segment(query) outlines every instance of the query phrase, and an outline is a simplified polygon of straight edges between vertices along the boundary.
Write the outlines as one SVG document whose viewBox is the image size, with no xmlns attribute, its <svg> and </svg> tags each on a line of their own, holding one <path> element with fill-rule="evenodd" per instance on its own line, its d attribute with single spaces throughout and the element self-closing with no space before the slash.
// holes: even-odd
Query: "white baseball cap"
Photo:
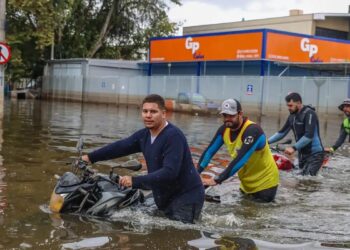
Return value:
<svg viewBox="0 0 350 250">
<path fill-rule="evenodd" d="M 228 99 L 224 101 L 221 106 L 221 110 L 220 114 L 224 114 L 235 115 L 242 110 L 241 105 L 238 100 L 232 99 Z"/>
</svg>

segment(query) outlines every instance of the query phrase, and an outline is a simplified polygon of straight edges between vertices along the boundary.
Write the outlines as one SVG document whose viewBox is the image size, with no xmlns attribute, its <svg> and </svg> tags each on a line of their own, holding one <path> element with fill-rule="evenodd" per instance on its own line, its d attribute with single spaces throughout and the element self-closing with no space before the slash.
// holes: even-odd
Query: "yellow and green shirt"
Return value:
<svg viewBox="0 0 350 250">
<path fill-rule="evenodd" d="M 233 160 L 231 162 L 227 167 L 224 172 L 215 178 L 216 182 L 220 183 L 228 178 L 238 172 L 238 176 L 241 182 L 240 188 L 246 193 L 255 193 L 278 185 L 279 181 L 279 172 L 268 145 L 266 137 L 260 126 L 245 118 L 243 124 L 239 130 L 233 131 L 229 128 L 222 126 L 220 127 L 211 143 L 200 159 L 199 164 L 199 173 L 209 164 L 210 160 L 220 147 L 225 144 Z"/>
</svg>

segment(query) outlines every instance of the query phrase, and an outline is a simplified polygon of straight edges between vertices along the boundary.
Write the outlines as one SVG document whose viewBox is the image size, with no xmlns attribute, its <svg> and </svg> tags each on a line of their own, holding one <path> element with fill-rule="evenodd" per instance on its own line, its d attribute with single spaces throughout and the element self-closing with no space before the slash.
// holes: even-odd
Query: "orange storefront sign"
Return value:
<svg viewBox="0 0 350 250">
<path fill-rule="evenodd" d="M 349 43 L 326 40 L 286 34 L 271 32 L 267 32 L 266 59 L 274 61 L 297 62 L 303 63 L 314 62 L 323 62 L 327 63 L 338 62 L 350 62 L 350 45 Z"/>
<path fill-rule="evenodd" d="M 156 39 L 150 41 L 150 63 L 163 62 L 182 62 L 205 61 L 245 60 L 261 60 L 262 40 L 262 32 L 246 32 L 248 33 L 224 34 L 201 36 L 194 36 L 174 38 L 164 39 Z"/>
</svg>

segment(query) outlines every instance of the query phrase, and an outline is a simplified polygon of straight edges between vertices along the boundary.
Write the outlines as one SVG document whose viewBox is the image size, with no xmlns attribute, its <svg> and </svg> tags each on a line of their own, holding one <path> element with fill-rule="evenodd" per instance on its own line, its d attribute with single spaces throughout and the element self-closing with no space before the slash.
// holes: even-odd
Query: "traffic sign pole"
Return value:
<svg viewBox="0 0 350 250">
<path fill-rule="evenodd" d="M 2 125 L 4 105 L 4 88 L 5 78 L 4 65 L 2 64 L 0 64 L 0 123 L 1 127 L 3 127 Z M 5 40 L 5 22 L 6 4 L 6 0 L 0 0 L 0 42 L 4 42 Z M 2 139 L 2 132 L 1 130 L 0 136 Z"/>
</svg>

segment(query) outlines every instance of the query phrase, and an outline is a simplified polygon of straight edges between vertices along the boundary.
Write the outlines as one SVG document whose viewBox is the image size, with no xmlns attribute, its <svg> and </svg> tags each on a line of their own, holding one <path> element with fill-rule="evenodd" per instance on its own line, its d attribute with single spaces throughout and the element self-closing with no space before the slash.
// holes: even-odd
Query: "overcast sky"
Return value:
<svg viewBox="0 0 350 250">
<path fill-rule="evenodd" d="M 348 13 L 348 9 L 350 4 L 350 0 L 182 0 L 182 6 L 178 6 L 170 5 L 171 7 L 168 14 L 171 21 L 183 23 L 180 27 L 207 24 L 240 21 L 244 18 L 245 20 L 249 20 L 272 17 L 289 16 L 289 9 L 300 9 L 304 11 L 304 14 L 315 13 Z M 181 28 L 178 35 L 182 34 L 182 28 Z"/>
</svg>

